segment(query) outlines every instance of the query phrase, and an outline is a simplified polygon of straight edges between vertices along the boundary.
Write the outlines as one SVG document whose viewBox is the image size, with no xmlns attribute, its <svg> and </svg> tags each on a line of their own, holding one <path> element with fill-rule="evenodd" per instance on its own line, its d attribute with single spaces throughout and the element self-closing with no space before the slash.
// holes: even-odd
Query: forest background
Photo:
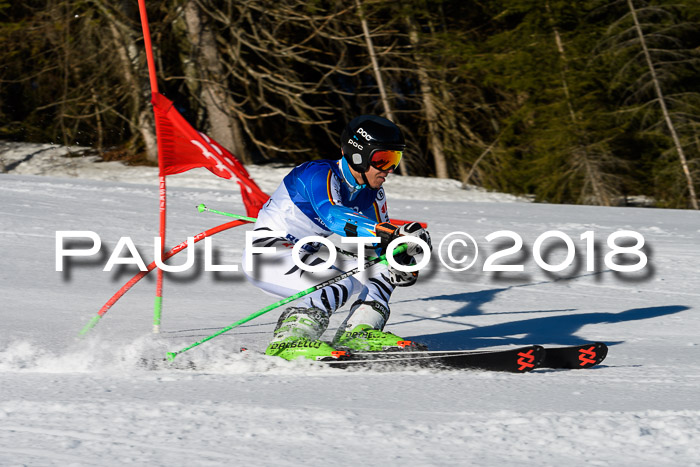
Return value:
<svg viewBox="0 0 700 467">
<path fill-rule="evenodd" d="M 246 163 L 297 163 L 314 158 L 339 158 L 339 135 L 348 119 L 365 113 L 387 116 L 404 130 L 408 144 L 400 174 L 453 178 L 490 189 L 529 196 L 544 202 L 625 206 L 642 197 L 655 206 L 698 209 L 700 174 L 700 2 L 696 0 L 658 1 L 458 0 L 146 0 L 161 90 L 196 128 L 210 135 Z M 82 145 L 110 160 L 156 164 L 155 131 L 137 0 L 0 0 L 0 140 Z"/>
</svg>

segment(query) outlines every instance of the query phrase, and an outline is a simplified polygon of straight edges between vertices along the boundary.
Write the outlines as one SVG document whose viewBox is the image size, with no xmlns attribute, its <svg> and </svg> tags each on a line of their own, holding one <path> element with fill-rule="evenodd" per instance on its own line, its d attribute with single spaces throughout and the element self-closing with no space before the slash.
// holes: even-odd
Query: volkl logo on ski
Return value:
<svg viewBox="0 0 700 467">
<path fill-rule="evenodd" d="M 534 349 L 530 349 L 529 351 L 525 352 L 519 352 L 517 357 L 520 357 L 517 362 L 519 366 L 518 371 L 525 371 L 523 370 L 534 368 L 534 362 L 535 358 L 534 353 Z"/>
<path fill-rule="evenodd" d="M 596 357 L 595 346 L 591 346 L 590 348 L 586 349 L 580 349 L 579 354 L 580 366 L 584 366 L 590 364 L 596 364 Z"/>
</svg>

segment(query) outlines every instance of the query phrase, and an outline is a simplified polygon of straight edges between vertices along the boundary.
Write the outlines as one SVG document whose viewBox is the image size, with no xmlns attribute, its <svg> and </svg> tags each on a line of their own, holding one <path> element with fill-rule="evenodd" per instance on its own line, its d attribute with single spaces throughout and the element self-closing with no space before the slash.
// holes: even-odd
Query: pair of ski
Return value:
<svg viewBox="0 0 700 467">
<path fill-rule="evenodd" d="M 545 348 L 539 345 L 533 345 L 507 350 L 437 351 L 423 350 L 409 351 L 355 352 L 345 359 L 320 361 L 320 363 L 339 368 L 380 367 L 394 368 L 417 367 L 464 369 L 525 373 L 540 368 L 563 369 L 585 369 L 599 364 L 605 359 L 608 349 L 604 343 L 589 343 L 583 345 L 552 348 Z"/>
</svg>

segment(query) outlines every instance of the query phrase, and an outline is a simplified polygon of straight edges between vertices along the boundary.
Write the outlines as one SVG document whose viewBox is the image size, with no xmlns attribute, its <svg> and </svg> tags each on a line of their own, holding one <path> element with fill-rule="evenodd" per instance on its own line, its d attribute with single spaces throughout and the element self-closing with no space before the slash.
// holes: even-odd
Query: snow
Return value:
<svg viewBox="0 0 700 467">
<path fill-rule="evenodd" d="M 247 283 L 241 273 L 204 272 L 202 244 L 196 247 L 196 269 L 166 275 L 162 334 L 151 335 L 155 274 L 148 275 L 109 310 L 85 339 L 77 333 L 137 270 L 132 265 L 101 271 L 121 236 L 130 236 L 147 264 L 153 259 L 153 239 L 158 229 L 157 169 L 95 161 L 92 155 L 64 158 L 65 147 L 3 143 L 0 156 L 7 173 L 0 175 L 0 291 L 0 465 L 330 465 L 585 465 L 700 465 L 700 297 L 696 270 L 700 261 L 698 213 L 688 211 L 533 204 L 509 195 L 461 189 L 458 182 L 393 176 L 386 183 L 392 217 L 427 221 L 435 245 L 451 232 L 464 231 L 475 237 L 482 252 L 469 271 L 451 272 L 435 256 L 415 286 L 395 292 L 388 330 L 438 349 L 572 344 L 599 340 L 610 344 L 609 358 L 598 368 L 580 371 L 539 370 L 523 375 L 468 371 L 347 371 L 273 359 L 237 349 L 264 350 L 279 312 L 273 311 L 189 351 L 172 363 L 146 368 L 141 361 L 159 361 L 167 352 L 182 349 L 274 301 Z M 199 202 L 223 211 L 244 213 L 237 185 L 199 169 L 168 178 L 168 246 L 229 220 L 194 208 Z M 640 272 L 616 273 L 605 266 L 606 238 L 617 230 L 634 230 L 644 236 L 649 263 Z M 534 240 L 548 230 L 559 230 L 572 237 L 577 253 L 572 265 L 557 274 L 544 271 L 533 261 Z M 104 245 L 95 257 L 66 259 L 64 272 L 55 271 L 56 231 L 89 230 L 98 233 Z M 488 233 L 510 229 L 523 238 L 524 249 L 496 263 L 524 264 L 524 272 L 483 272 L 485 256 L 513 245 L 507 238 L 486 242 Z M 212 237 L 220 264 L 239 264 L 246 227 L 238 227 Z M 271 192 L 290 168 L 254 166 L 248 170 L 264 191 Z M 549 239 L 541 250 L 551 265 L 563 261 L 563 243 Z M 579 237 L 586 231 L 595 231 L 595 268 L 587 270 L 586 242 Z M 332 317 L 328 338 L 348 312 L 344 308 Z M 172 265 L 184 262 L 184 252 L 171 260 Z"/>
</svg>

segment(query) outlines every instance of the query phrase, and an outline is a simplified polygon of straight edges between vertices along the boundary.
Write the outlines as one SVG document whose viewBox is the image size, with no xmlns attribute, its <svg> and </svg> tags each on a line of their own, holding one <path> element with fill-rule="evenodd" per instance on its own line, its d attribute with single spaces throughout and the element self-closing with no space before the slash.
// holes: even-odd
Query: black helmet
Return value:
<svg viewBox="0 0 700 467">
<path fill-rule="evenodd" d="M 349 165 L 358 172 L 363 173 L 369 169 L 373 153 L 380 151 L 403 151 L 405 147 L 405 141 L 401 131 L 396 125 L 389 120 L 381 117 L 369 115 L 363 115 L 353 119 L 345 128 L 341 136 L 341 150 Z"/>
</svg>

